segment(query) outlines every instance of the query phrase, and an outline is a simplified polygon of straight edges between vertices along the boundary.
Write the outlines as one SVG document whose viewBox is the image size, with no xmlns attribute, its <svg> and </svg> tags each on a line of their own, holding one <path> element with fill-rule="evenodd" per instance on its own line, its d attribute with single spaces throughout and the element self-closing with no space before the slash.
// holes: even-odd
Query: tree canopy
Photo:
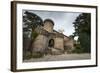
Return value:
<svg viewBox="0 0 100 73">
<path fill-rule="evenodd" d="M 34 30 L 37 26 L 42 25 L 43 25 L 43 20 L 40 18 L 42 17 L 40 17 L 34 13 L 26 11 L 25 11 L 23 15 L 23 20 L 24 26 L 27 26 L 25 28 Z"/>
<path fill-rule="evenodd" d="M 82 51 L 83 52 L 90 52 L 90 47 L 91 43 L 90 45 L 91 41 L 91 14 L 89 13 L 83 13 L 79 15 L 73 23 L 74 24 L 75 32 L 73 33 L 75 38 L 75 36 L 78 36 L 78 42 L 81 44 L 79 44 Z"/>
<path fill-rule="evenodd" d="M 36 14 L 32 12 L 26 11 L 24 11 L 23 14 L 23 36 L 24 40 L 28 38 L 29 40 L 30 38 L 29 47 L 28 45 L 28 49 L 32 54 L 32 45 L 34 41 L 38 35 L 39 34 L 35 31 L 34 31 L 36 27 L 44 25 L 43 24 L 43 20 L 40 18 L 42 17 L 40 17 Z M 24 42 L 22 43 L 28 43 L 26 42 L 28 41 Z M 28 35 L 30 35 L 29 39 L 28 36 Z M 27 34 L 28 33 L 30 34 Z M 25 38 L 24 39 L 24 37 L 25 37 Z"/>
</svg>

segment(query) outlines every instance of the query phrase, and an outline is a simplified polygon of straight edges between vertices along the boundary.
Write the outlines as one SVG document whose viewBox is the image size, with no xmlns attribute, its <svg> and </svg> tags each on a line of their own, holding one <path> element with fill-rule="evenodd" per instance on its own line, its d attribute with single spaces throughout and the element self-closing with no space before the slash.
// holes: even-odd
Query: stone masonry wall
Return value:
<svg viewBox="0 0 100 73">
<path fill-rule="evenodd" d="M 45 30 L 49 32 L 53 32 L 53 24 L 49 22 L 45 22 L 44 27 Z"/>
<path fill-rule="evenodd" d="M 58 48 L 59 49 L 64 50 L 64 42 L 63 38 L 57 37 L 54 39 L 55 43 L 54 48 Z"/>
<path fill-rule="evenodd" d="M 47 48 L 48 43 L 47 42 L 48 40 L 46 36 L 42 35 L 38 35 L 33 44 L 33 51 L 42 52 Z"/>
</svg>

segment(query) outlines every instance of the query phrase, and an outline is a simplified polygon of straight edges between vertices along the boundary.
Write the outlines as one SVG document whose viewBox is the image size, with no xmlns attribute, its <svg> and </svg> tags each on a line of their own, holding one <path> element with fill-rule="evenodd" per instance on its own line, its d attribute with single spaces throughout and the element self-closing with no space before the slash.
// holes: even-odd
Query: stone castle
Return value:
<svg viewBox="0 0 100 73">
<path fill-rule="evenodd" d="M 44 21 L 44 25 L 42 26 L 37 27 L 35 30 L 38 34 L 38 35 L 35 40 L 33 44 L 32 43 L 32 48 L 34 52 L 39 52 L 40 51 L 44 53 L 48 53 L 47 54 L 49 53 L 54 54 L 61 54 L 71 52 L 69 51 L 73 50 L 74 46 L 74 40 L 71 38 L 70 38 L 62 33 L 59 32 L 53 29 L 54 25 L 55 25 L 53 21 L 51 19 L 47 19 Z M 67 30 L 67 27 L 66 28 Z"/>
</svg>

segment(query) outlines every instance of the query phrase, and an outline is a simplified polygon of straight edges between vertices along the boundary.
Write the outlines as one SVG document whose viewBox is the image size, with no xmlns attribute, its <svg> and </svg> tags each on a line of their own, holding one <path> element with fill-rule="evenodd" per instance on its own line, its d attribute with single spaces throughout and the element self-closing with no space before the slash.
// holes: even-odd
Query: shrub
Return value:
<svg viewBox="0 0 100 73">
<path fill-rule="evenodd" d="M 80 44 L 75 44 L 74 47 L 75 45 L 75 49 L 71 52 L 76 53 L 83 53 L 83 49 L 81 48 Z"/>
<path fill-rule="evenodd" d="M 32 54 L 32 58 L 40 58 L 44 56 L 44 54 L 40 52 L 33 52 Z"/>
<path fill-rule="evenodd" d="M 28 50 L 27 52 L 24 52 L 23 57 L 23 59 L 30 59 L 31 58 L 31 54 Z"/>
<path fill-rule="evenodd" d="M 33 58 L 40 58 L 44 56 L 44 54 L 40 52 L 36 52 L 30 53 L 32 52 L 26 52 L 23 56 L 23 60 L 28 59 L 26 60 Z"/>
</svg>

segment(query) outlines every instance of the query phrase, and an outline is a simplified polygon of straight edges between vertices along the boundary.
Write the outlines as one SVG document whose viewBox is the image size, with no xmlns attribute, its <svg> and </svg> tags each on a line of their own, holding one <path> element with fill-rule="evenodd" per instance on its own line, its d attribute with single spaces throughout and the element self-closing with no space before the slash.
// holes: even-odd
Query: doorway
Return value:
<svg viewBox="0 0 100 73">
<path fill-rule="evenodd" d="M 54 47 L 54 39 L 50 39 L 49 42 L 48 47 Z"/>
</svg>

